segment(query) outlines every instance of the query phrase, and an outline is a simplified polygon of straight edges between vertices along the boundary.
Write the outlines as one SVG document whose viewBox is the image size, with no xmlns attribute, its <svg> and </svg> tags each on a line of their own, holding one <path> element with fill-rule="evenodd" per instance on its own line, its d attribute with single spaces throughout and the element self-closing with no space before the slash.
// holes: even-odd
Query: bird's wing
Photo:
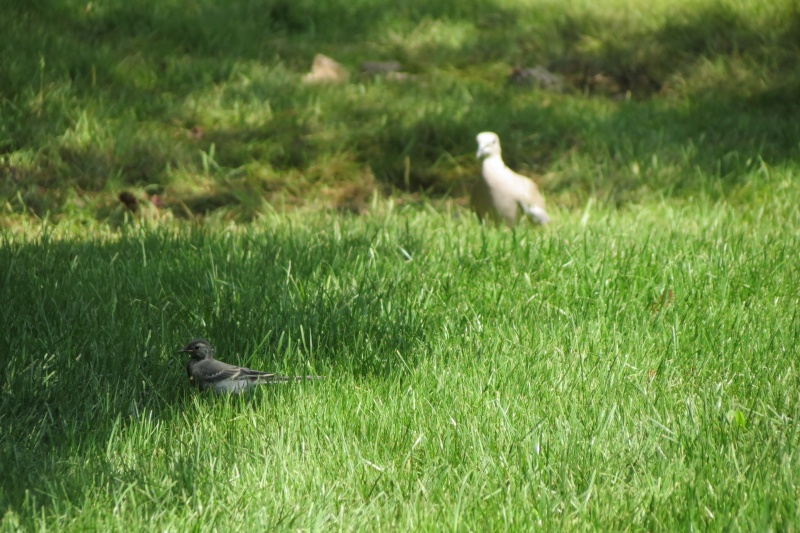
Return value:
<svg viewBox="0 0 800 533">
<path fill-rule="evenodd" d="M 206 360 L 201 363 L 199 370 L 203 377 L 203 380 L 208 383 L 215 383 L 227 380 L 242 380 L 254 382 L 267 382 L 275 380 L 280 380 L 280 378 L 274 374 L 237 366 L 228 364 L 217 360 Z"/>
<path fill-rule="evenodd" d="M 506 167 L 502 160 L 495 159 L 483 161 L 482 174 L 485 187 L 483 188 L 486 200 L 490 205 L 489 212 L 495 220 L 503 219 L 510 227 L 514 225 L 518 217 L 518 203 L 521 196 L 523 184 L 519 181 L 522 178 Z"/>
<path fill-rule="evenodd" d="M 496 218 L 496 214 L 493 209 L 491 192 L 486 182 L 482 176 L 480 179 L 476 180 L 470 192 L 470 202 L 471 206 L 480 219 L 485 219 L 487 215 Z"/>
<path fill-rule="evenodd" d="M 545 208 L 545 201 L 536 184 L 533 180 L 509 170 L 513 174 L 516 179 L 518 192 L 517 201 L 525 214 L 531 217 L 539 224 L 545 224 L 550 222 L 550 218 L 547 214 Z"/>
</svg>

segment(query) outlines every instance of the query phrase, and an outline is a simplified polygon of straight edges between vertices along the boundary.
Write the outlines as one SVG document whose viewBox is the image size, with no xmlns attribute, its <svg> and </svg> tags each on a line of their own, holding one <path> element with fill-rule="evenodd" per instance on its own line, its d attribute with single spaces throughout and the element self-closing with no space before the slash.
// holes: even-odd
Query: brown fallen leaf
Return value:
<svg viewBox="0 0 800 533">
<path fill-rule="evenodd" d="M 194 140 L 198 140 L 202 139 L 204 135 L 204 131 L 202 127 L 195 125 L 191 129 L 187 130 L 187 137 Z"/>
<path fill-rule="evenodd" d="M 673 300 L 673 293 L 672 289 L 668 289 L 663 292 L 658 299 L 654 300 L 651 304 L 651 310 L 653 314 L 657 314 L 660 311 L 665 307 L 672 304 Z"/>
<path fill-rule="evenodd" d="M 123 191 L 119 193 L 118 198 L 128 210 L 134 213 L 138 212 L 139 205 L 139 201 L 131 192 L 127 191 Z"/>
</svg>

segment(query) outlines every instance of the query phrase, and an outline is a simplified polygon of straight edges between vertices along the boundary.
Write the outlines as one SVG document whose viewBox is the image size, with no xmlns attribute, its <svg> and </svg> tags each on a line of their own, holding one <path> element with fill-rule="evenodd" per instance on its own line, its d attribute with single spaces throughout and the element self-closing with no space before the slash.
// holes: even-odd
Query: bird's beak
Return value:
<svg viewBox="0 0 800 533">
<path fill-rule="evenodd" d="M 179 353 L 187 353 L 191 351 L 189 348 L 185 347 L 183 348 L 178 350 Z"/>
<path fill-rule="evenodd" d="M 481 159 L 481 157 L 485 155 L 485 147 L 483 146 L 479 146 L 477 151 L 476 156 L 477 159 Z"/>
</svg>

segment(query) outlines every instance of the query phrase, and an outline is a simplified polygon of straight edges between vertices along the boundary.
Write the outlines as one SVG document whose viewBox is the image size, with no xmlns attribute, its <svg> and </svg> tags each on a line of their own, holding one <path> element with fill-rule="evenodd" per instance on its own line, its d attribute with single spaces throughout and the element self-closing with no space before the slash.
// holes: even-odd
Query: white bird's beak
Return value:
<svg viewBox="0 0 800 533">
<path fill-rule="evenodd" d="M 477 151 L 476 156 L 477 159 L 481 159 L 482 156 L 485 155 L 484 149 L 486 148 L 480 145 Z"/>
</svg>

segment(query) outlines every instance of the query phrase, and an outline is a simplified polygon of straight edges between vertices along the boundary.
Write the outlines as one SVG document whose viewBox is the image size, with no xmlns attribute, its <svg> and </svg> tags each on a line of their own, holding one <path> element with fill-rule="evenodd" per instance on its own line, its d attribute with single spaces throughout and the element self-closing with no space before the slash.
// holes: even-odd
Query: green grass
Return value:
<svg viewBox="0 0 800 533">
<path fill-rule="evenodd" d="M 20 530 L 648 530 L 796 530 L 800 521 L 800 370 L 800 235 L 800 123 L 798 119 L 800 7 L 793 0 L 681 0 L 672 2 L 505 0 L 380 3 L 364 1 L 9 1 L 0 20 L 0 409 L 0 530 Z M 483 129 L 499 132 L 509 166 L 537 176 L 555 223 L 547 227 L 482 228 L 464 207 L 466 186 L 478 174 L 474 136 Z M 179 348 L 196 335 L 208 338 L 224 361 L 272 371 L 325 374 L 325 381 L 263 388 L 243 397 L 217 398 L 190 389 Z M 301 80 L 316 52 L 328 53 L 352 71 L 342 85 L 307 86 Z M 563 76 L 564 92 L 510 84 L 512 67 L 537 65 Z M 357 73 L 360 62 L 397 59 L 411 76 L 401 83 Z M 119 202 L 121 191 L 140 200 L 135 216 Z"/>
<path fill-rule="evenodd" d="M 482 130 L 498 131 L 512 167 L 545 175 L 540 181 L 547 196 L 560 205 L 579 209 L 590 196 L 615 205 L 650 200 L 663 194 L 685 197 L 714 192 L 719 199 L 744 186 L 761 162 L 779 167 L 800 157 L 798 114 L 800 9 L 794 1 L 741 0 L 657 2 L 645 7 L 629 0 L 584 1 L 448 0 L 389 3 L 338 1 L 233 0 L 229 2 L 157 0 L 135 2 L 60 0 L 52 3 L 12 2 L 0 25 L 0 50 L 7 65 L 0 74 L 0 200 L 4 217 L 35 216 L 56 221 L 80 214 L 89 219 L 119 223 L 118 192 L 129 189 L 143 200 L 156 195 L 160 212 L 181 218 L 208 215 L 248 222 L 276 210 L 326 207 L 360 213 L 375 192 L 461 196 L 477 172 L 474 136 Z M 350 81 L 338 86 L 307 86 L 301 80 L 317 51 L 333 56 L 351 70 Z M 513 66 L 544 66 L 565 78 L 565 94 L 507 83 Z M 358 74 L 361 61 L 398 60 L 412 77 L 403 83 Z"/>
<path fill-rule="evenodd" d="M 798 366 L 800 238 L 784 230 L 800 223 L 795 206 L 773 197 L 759 217 L 744 218 L 728 205 L 699 200 L 682 207 L 666 203 L 619 211 L 589 206 L 582 214 L 559 213 L 559 223 L 543 232 L 482 228 L 460 208 L 447 212 L 379 203 L 370 216 L 271 217 L 259 228 L 172 227 L 95 233 L 76 239 L 46 228 L 39 237 L 7 238 L 0 249 L 3 371 L 0 426 L 1 502 L 6 524 L 49 529 L 410 529 L 709 529 L 791 530 L 798 522 L 800 486 Z M 267 388 L 245 397 L 219 398 L 190 390 L 178 348 L 198 334 L 210 339 L 224 360 L 270 370 L 326 374 L 323 382 Z"/>
</svg>

